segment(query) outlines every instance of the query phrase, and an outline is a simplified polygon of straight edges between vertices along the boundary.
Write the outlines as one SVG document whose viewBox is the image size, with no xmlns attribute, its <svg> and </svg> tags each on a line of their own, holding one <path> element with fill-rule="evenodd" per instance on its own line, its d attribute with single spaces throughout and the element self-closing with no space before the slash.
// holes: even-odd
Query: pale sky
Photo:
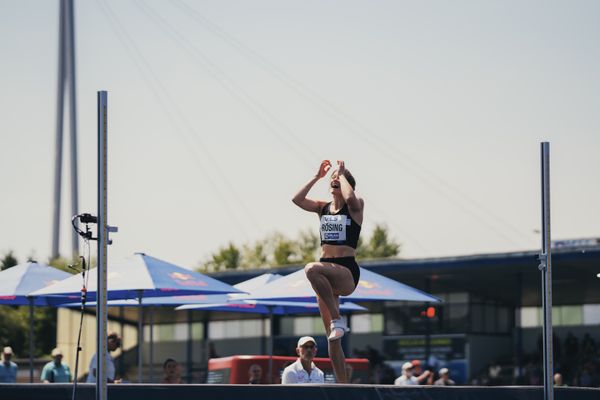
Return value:
<svg viewBox="0 0 600 400">
<path fill-rule="evenodd" d="M 120 227 L 108 254 L 111 260 L 139 251 L 192 268 L 222 245 L 251 243 L 277 230 L 293 238 L 302 230 L 318 230 L 318 219 L 292 205 L 291 196 L 315 173 L 321 159 L 344 160 L 357 179 L 357 193 L 366 200 L 363 237 L 367 239 L 376 223 L 386 223 L 392 236 L 403 245 L 401 257 L 414 258 L 539 249 L 540 195 L 539 142 L 551 141 L 552 217 L 553 239 L 600 237 L 600 190 L 598 180 L 600 168 L 600 2 L 594 1 L 246 1 L 88 1 L 76 1 L 80 211 L 96 212 L 96 91 L 109 91 L 109 224 Z M 13 250 L 20 261 L 31 255 L 42 262 L 50 256 L 57 73 L 58 1 L 0 1 L 0 118 L 0 253 Z M 70 254 L 69 168 L 65 152 L 61 253 Z M 311 193 L 312 198 L 328 199 L 327 185 L 320 182 Z"/>
</svg>

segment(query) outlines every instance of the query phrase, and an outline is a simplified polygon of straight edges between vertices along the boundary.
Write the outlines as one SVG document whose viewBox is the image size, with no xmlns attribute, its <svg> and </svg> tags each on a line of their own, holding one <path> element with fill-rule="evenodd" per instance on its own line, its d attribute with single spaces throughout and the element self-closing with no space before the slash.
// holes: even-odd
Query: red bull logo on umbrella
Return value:
<svg viewBox="0 0 600 400">
<path fill-rule="evenodd" d="M 392 294 L 391 290 L 387 288 L 382 288 L 382 286 L 378 283 L 365 280 L 359 280 L 356 290 L 359 294 L 367 295 L 388 296 Z"/>
<path fill-rule="evenodd" d="M 190 274 L 178 272 L 173 272 L 168 275 L 179 285 L 186 286 L 190 286 L 203 287 L 208 285 L 207 283 L 201 280 L 196 280 L 194 276 Z"/>
<path fill-rule="evenodd" d="M 368 289 L 372 289 L 379 288 L 380 286 L 380 285 L 374 282 L 372 282 L 364 280 L 359 280 L 358 284 L 357 286 L 361 288 Z"/>
<path fill-rule="evenodd" d="M 45 281 L 44 283 L 44 287 L 46 287 L 54 284 L 60 282 L 60 281 L 55 279 L 53 280 Z"/>
<path fill-rule="evenodd" d="M 304 285 L 305 281 L 304 279 L 300 279 L 296 281 L 289 284 L 289 287 L 293 288 L 298 287 L 300 287 Z"/>
</svg>

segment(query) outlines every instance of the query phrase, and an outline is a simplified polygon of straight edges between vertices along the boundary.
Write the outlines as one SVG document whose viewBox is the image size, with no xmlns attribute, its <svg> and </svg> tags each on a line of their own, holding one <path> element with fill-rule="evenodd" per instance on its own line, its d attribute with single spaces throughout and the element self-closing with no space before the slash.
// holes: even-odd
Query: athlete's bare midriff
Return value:
<svg viewBox="0 0 600 400">
<path fill-rule="evenodd" d="M 332 258 L 351 257 L 355 257 L 356 253 L 355 249 L 349 246 L 343 245 L 333 245 L 323 244 L 322 247 L 321 258 Z"/>
</svg>

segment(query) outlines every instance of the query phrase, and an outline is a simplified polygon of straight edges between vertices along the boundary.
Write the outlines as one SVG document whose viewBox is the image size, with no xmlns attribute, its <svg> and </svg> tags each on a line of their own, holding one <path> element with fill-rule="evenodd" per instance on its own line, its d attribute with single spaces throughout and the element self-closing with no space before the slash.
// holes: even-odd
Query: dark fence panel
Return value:
<svg viewBox="0 0 600 400">
<path fill-rule="evenodd" d="M 120 385 L 109 385 L 108 394 L 110 400 L 189 400 L 208 399 L 231 400 L 258 400 L 273 399 L 296 400 L 543 400 L 543 387 L 402 387 L 383 385 L 234 385 L 152 385 L 122 384 Z M 72 385 L 64 384 L 0 384 L 0 400 L 71 400 Z M 555 400 L 600 400 L 600 389 L 560 387 L 555 389 Z M 91 384 L 78 384 L 77 400 L 95 400 L 95 386 Z"/>
</svg>

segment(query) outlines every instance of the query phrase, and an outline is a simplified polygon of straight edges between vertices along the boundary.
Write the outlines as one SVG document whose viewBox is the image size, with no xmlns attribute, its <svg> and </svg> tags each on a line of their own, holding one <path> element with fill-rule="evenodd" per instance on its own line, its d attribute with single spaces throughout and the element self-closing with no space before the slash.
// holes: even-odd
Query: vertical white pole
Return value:
<svg viewBox="0 0 600 400">
<path fill-rule="evenodd" d="M 98 91 L 98 98 L 98 218 L 98 256 L 97 279 L 97 303 L 96 307 L 97 325 L 97 332 L 96 400 L 107 400 L 107 380 L 106 367 L 107 341 L 107 248 L 108 236 L 107 213 L 107 91 Z"/>
<path fill-rule="evenodd" d="M 544 400 L 554 400 L 553 383 L 553 359 L 552 318 L 552 291 L 551 246 L 550 209 L 549 144 L 548 142 L 541 142 L 541 189 L 542 199 L 541 203 L 542 207 L 542 252 L 540 255 L 540 269 L 542 273 L 542 298 L 543 320 L 543 341 L 544 347 L 543 351 L 544 367 Z"/>
<path fill-rule="evenodd" d="M 59 37 L 58 72 L 57 101 L 56 127 L 55 150 L 55 159 L 54 182 L 52 240 L 51 258 L 54 259 L 59 257 L 60 227 L 61 194 L 62 178 L 63 130 L 64 105 L 65 83 L 65 23 L 66 17 L 65 4 L 65 0 L 61 0 L 59 4 Z"/>
<path fill-rule="evenodd" d="M 67 49 L 66 56 L 68 75 L 69 95 L 70 133 L 70 155 L 71 189 L 71 199 L 72 215 L 79 214 L 78 197 L 78 177 L 77 144 L 76 83 L 75 40 L 74 15 L 74 4 L 73 0 L 67 0 L 66 5 L 66 20 L 67 24 L 65 45 Z M 75 259 L 79 256 L 79 240 L 77 232 L 72 229 L 72 258 Z"/>
</svg>

